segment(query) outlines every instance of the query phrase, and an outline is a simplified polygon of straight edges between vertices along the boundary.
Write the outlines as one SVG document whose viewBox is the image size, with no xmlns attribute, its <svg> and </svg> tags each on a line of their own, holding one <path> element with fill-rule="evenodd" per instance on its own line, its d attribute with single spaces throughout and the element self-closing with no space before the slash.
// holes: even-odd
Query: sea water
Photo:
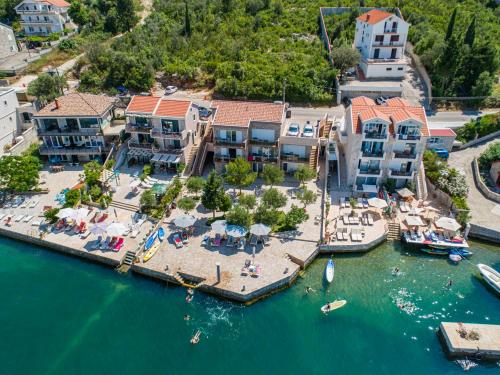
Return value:
<svg viewBox="0 0 500 375">
<path fill-rule="evenodd" d="M 473 258 L 456 265 L 450 264 L 446 258 L 422 254 L 388 242 L 364 255 L 334 255 L 336 267 L 334 282 L 329 286 L 324 279 L 324 270 L 328 257 L 318 258 L 290 288 L 248 307 L 196 292 L 192 304 L 185 303 L 185 289 L 130 275 L 122 275 L 108 268 L 21 243 L 0 238 L 0 374 L 11 374 L 306 374 L 457 374 L 463 371 L 457 364 L 446 359 L 435 333 L 441 321 L 452 321 L 500 324 L 500 300 L 481 280 L 474 263 L 486 263 L 500 270 L 500 248 L 472 241 Z M 322 304 L 336 299 L 348 300 L 346 306 L 325 316 L 319 311 Z M 471 371 L 475 374 L 499 374 L 500 369 L 497 364 L 481 364 Z M 202 332 L 200 344 L 194 346 L 188 341 L 198 329 Z M 190 315 L 192 320 L 184 321 L 184 314 Z M 306 294 L 306 285 L 315 291 Z"/>
</svg>

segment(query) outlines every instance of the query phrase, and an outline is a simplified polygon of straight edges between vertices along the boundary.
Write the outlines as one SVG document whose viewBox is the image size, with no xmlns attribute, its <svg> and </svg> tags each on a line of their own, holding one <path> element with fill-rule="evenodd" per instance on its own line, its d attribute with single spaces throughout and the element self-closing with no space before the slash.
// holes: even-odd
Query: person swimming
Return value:
<svg viewBox="0 0 500 375">
<path fill-rule="evenodd" d="M 190 339 L 191 344 L 195 345 L 195 344 L 199 343 L 200 339 L 201 332 L 202 331 L 198 330 L 195 335 L 191 338 L 191 341 Z"/>
<path fill-rule="evenodd" d="M 184 316 L 184 320 L 187 321 L 189 321 L 191 319 L 190 315 L 186 314 Z"/>
<path fill-rule="evenodd" d="M 308 286 L 306 286 L 305 291 L 308 295 L 310 292 L 314 292 L 315 290 L 312 288 Z"/>
<path fill-rule="evenodd" d="M 189 303 L 193 300 L 194 297 L 191 295 L 187 295 L 185 300 L 188 304 Z"/>
</svg>

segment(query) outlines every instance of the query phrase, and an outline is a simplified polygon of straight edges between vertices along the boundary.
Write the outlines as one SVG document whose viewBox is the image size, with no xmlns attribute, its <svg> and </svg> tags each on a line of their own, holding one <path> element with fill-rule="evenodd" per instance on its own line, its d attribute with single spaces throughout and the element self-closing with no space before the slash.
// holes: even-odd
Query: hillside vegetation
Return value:
<svg viewBox="0 0 500 375">
<path fill-rule="evenodd" d="M 213 87 L 217 96 L 272 100 L 281 98 L 285 78 L 287 100 L 298 102 L 324 102 L 332 99 L 332 85 L 335 72 L 328 63 L 326 52 L 319 38 L 319 6 L 332 6 L 332 1 L 316 0 L 155 0 L 153 11 L 142 26 L 137 27 L 110 45 L 95 45 L 88 50 L 86 66 L 80 66 L 81 89 L 89 91 L 111 90 L 121 85 L 133 90 L 142 91 L 151 88 L 157 72 L 164 73 L 169 82 L 191 87 Z M 399 6 L 406 20 L 412 24 L 409 37 L 430 73 L 436 96 L 485 96 L 490 95 L 498 65 L 498 40 L 500 40 L 499 9 L 494 0 L 403 0 L 397 1 L 379 0 L 375 1 L 337 1 L 334 5 L 351 6 Z M 353 33 L 347 28 L 338 32 L 347 43 Z M 455 8 L 456 14 L 450 27 L 450 19 Z"/>
</svg>

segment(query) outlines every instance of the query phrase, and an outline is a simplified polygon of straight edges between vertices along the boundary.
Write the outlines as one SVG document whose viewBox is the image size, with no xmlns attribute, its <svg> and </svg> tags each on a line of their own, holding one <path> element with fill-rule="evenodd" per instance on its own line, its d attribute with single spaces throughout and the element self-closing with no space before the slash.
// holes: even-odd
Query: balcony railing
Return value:
<svg viewBox="0 0 500 375">
<path fill-rule="evenodd" d="M 253 138 L 251 138 L 250 141 L 252 144 L 268 146 L 277 146 L 278 144 L 278 140 L 268 140 Z"/>
<path fill-rule="evenodd" d="M 133 142 L 131 139 L 128 143 L 129 148 L 132 148 L 146 150 L 152 150 L 153 143 L 141 143 Z"/>
<path fill-rule="evenodd" d="M 230 139 L 215 138 L 214 143 L 219 146 L 226 146 L 236 148 L 244 148 L 246 144 L 246 141 L 234 141 Z"/>
<path fill-rule="evenodd" d="M 358 167 L 358 175 L 362 175 L 379 176 L 381 173 L 381 169 L 379 168 L 375 168 L 359 169 Z"/>
<path fill-rule="evenodd" d="M 56 14 L 60 13 L 56 10 L 52 9 L 53 10 L 45 9 L 40 9 L 32 10 L 34 9 L 27 10 L 20 9 L 16 10 L 17 15 L 18 14 Z"/>
<path fill-rule="evenodd" d="M 383 150 L 381 151 L 375 151 L 377 152 L 371 151 L 361 151 L 361 155 L 362 157 L 371 158 L 383 158 L 384 156 L 384 152 Z"/>
<path fill-rule="evenodd" d="M 228 156 L 230 155 L 225 155 L 215 154 L 214 157 L 214 161 L 217 162 L 228 162 L 232 160 L 236 159 L 236 155 L 235 157 Z"/>
<path fill-rule="evenodd" d="M 144 133 L 148 133 L 149 134 L 153 128 L 153 124 L 149 124 L 141 125 L 127 123 L 125 128 L 126 132 Z"/>
<path fill-rule="evenodd" d="M 401 41 L 395 41 L 383 42 L 375 41 L 374 43 L 373 41 L 373 46 L 378 47 L 401 47 L 405 44 Z"/>
<path fill-rule="evenodd" d="M 384 31 L 384 33 L 397 33 L 398 28 L 397 27 L 395 28 L 386 28 Z"/>
<path fill-rule="evenodd" d="M 389 134 L 385 132 L 379 133 L 381 132 L 364 132 L 364 138 L 367 139 L 387 139 L 387 134 Z"/>
<path fill-rule="evenodd" d="M 155 138 L 175 139 L 182 139 L 184 138 L 186 133 L 185 131 L 179 132 L 169 132 L 157 130 L 153 129 L 152 131 L 151 129 L 150 135 Z"/>
<path fill-rule="evenodd" d="M 281 154 L 280 156 L 281 160 L 295 162 L 308 162 L 309 160 L 309 158 L 298 156 L 300 155 L 290 154 Z"/>
<path fill-rule="evenodd" d="M 275 162 L 279 159 L 277 158 L 279 157 L 275 156 L 261 155 L 253 154 L 248 156 L 248 161 L 263 162 Z"/>
<path fill-rule="evenodd" d="M 398 139 L 400 140 L 417 141 L 421 139 L 421 135 L 419 134 L 398 134 Z"/>
<path fill-rule="evenodd" d="M 181 148 L 176 148 L 170 147 L 164 148 L 160 148 L 153 146 L 152 149 L 153 153 L 164 154 L 181 154 L 183 153 L 183 149 Z"/>
<path fill-rule="evenodd" d="M 394 152 L 394 158 L 399 159 L 415 159 L 416 157 L 416 152 L 414 151 L 412 152 Z"/>
<path fill-rule="evenodd" d="M 51 155 L 74 154 L 79 155 L 92 154 L 98 154 L 102 152 L 103 148 L 96 146 L 73 146 L 55 147 L 41 146 L 39 150 L 41 155 Z"/>
<path fill-rule="evenodd" d="M 413 177 L 414 173 L 414 171 L 408 171 L 394 170 L 390 170 L 390 171 L 389 175 L 393 177 Z"/>
<path fill-rule="evenodd" d="M 101 128 L 88 128 L 84 129 L 74 128 L 51 128 L 49 129 L 37 128 L 37 132 L 39 136 L 79 136 L 77 135 L 86 136 L 93 136 L 97 135 L 101 133 Z"/>
<path fill-rule="evenodd" d="M 21 20 L 20 23 L 22 25 L 40 24 L 59 24 L 50 20 Z"/>
</svg>

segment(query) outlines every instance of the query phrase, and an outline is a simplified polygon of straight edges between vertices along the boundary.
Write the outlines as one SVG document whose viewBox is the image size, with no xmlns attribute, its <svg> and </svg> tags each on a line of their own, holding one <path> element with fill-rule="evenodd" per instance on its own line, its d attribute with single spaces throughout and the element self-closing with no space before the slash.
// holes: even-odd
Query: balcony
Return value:
<svg viewBox="0 0 500 375">
<path fill-rule="evenodd" d="M 170 132 L 155 129 L 151 130 L 150 134 L 153 138 L 174 139 L 181 140 L 179 139 L 184 139 L 186 136 L 187 132 L 184 130 L 180 132 Z"/>
<path fill-rule="evenodd" d="M 155 147 L 153 144 L 152 149 L 153 153 L 162 154 L 174 154 L 176 155 L 181 154 L 183 153 L 183 149 L 181 148 L 165 147 L 163 148 Z"/>
<path fill-rule="evenodd" d="M 396 151 L 394 152 L 393 153 L 393 158 L 398 159 L 408 159 L 412 160 L 416 158 L 416 152 L 414 151 L 409 152 L 405 151 L 401 152 Z"/>
<path fill-rule="evenodd" d="M 252 138 L 248 141 L 251 143 L 257 145 L 259 145 L 271 147 L 276 147 L 278 144 L 278 140 L 268 140 L 253 138 Z"/>
<path fill-rule="evenodd" d="M 405 44 L 401 41 L 396 41 L 382 42 L 374 41 L 372 45 L 372 46 L 377 47 L 403 47 L 404 45 Z"/>
<path fill-rule="evenodd" d="M 364 175 L 367 176 L 375 176 L 379 177 L 381 174 L 381 170 L 378 166 L 378 168 L 361 168 L 363 169 L 358 168 L 358 176 Z"/>
<path fill-rule="evenodd" d="M 374 152 L 375 151 L 362 151 L 364 150 L 360 151 L 360 157 L 363 158 L 384 159 L 384 154 L 385 154 L 383 150 Z"/>
<path fill-rule="evenodd" d="M 18 9 L 17 11 L 16 9 L 16 13 L 20 15 L 23 14 L 30 15 L 35 14 L 56 14 L 60 13 L 56 10 L 52 9 L 38 9 L 34 10 L 32 9 L 28 10 Z"/>
<path fill-rule="evenodd" d="M 217 162 L 224 162 L 226 163 L 236 159 L 236 156 L 232 157 L 228 155 L 215 154 L 214 157 L 214 161 Z"/>
<path fill-rule="evenodd" d="M 40 155 L 64 155 L 62 154 L 78 155 L 99 154 L 104 151 L 104 147 L 94 146 L 73 146 L 55 147 L 41 146 L 39 150 Z"/>
<path fill-rule="evenodd" d="M 384 29 L 384 33 L 396 33 L 398 32 L 398 28 L 397 27 L 395 28 L 388 28 Z"/>
<path fill-rule="evenodd" d="M 215 138 L 214 143 L 218 146 L 224 146 L 232 148 L 245 148 L 246 145 L 246 141 L 234 141 L 230 139 Z"/>
<path fill-rule="evenodd" d="M 309 158 L 300 156 L 295 154 L 281 154 L 280 157 L 281 160 L 291 162 L 298 162 L 296 163 L 305 162 L 309 162 Z"/>
<path fill-rule="evenodd" d="M 415 172 L 416 171 L 408 171 L 394 170 L 390 170 L 389 172 L 389 176 L 395 178 L 414 178 Z"/>
<path fill-rule="evenodd" d="M 419 134 L 398 134 L 398 140 L 413 141 L 418 141 L 421 139 L 421 135 Z"/>
<path fill-rule="evenodd" d="M 138 125 L 136 124 L 127 123 L 125 128 L 126 132 L 133 133 L 141 133 L 150 134 L 153 128 L 153 125 L 151 124 Z"/>
<path fill-rule="evenodd" d="M 364 132 L 363 135 L 363 139 L 372 139 L 383 140 L 387 140 L 388 133 L 384 131 L 385 132 Z"/>
<path fill-rule="evenodd" d="M 101 134 L 101 128 L 88 128 L 84 129 L 76 128 L 61 128 L 55 127 L 47 129 L 37 128 L 37 132 L 39 136 L 95 136 Z"/>
<path fill-rule="evenodd" d="M 37 24 L 50 25 L 54 24 L 55 25 L 59 23 L 54 22 L 51 20 L 21 20 L 20 23 L 22 25 L 30 25 Z"/>
<path fill-rule="evenodd" d="M 248 161 L 252 162 L 269 162 L 273 163 L 277 162 L 278 158 L 276 155 L 265 155 L 253 154 L 248 156 Z"/>
<path fill-rule="evenodd" d="M 129 139 L 128 145 L 130 149 L 135 149 L 152 151 L 153 143 L 141 143 L 133 142 L 132 138 L 130 141 Z"/>
</svg>

